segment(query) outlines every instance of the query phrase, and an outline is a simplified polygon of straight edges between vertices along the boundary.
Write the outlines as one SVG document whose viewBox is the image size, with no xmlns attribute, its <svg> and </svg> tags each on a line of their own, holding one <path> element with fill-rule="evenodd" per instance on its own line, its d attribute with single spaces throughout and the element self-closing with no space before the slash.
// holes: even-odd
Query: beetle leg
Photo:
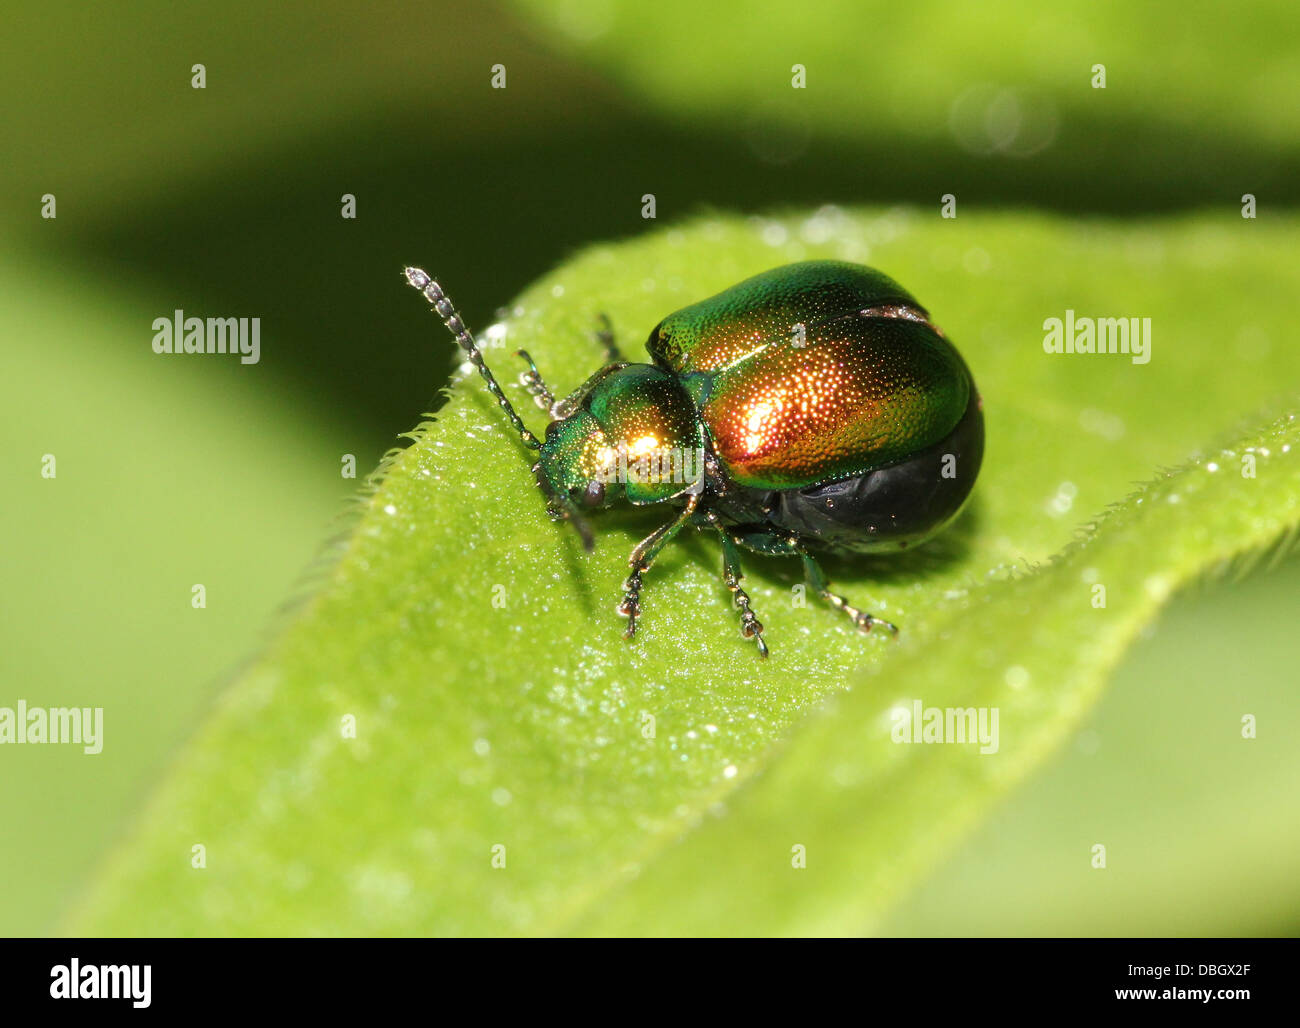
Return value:
<svg viewBox="0 0 1300 1028">
<path fill-rule="evenodd" d="M 699 501 L 698 495 L 690 495 L 684 508 L 673 521 L 661 527 L 641 541 L 634 549 L 629 559 L 631 572 L 624 583 L 625 595 L 617 609 L 619 613 L 628 619 L 624 637 L 631 639 L 635 634 L 637 618 L 641 612 L 639 595 L 642 585 L 642 574 L 647 571 L 661 550 L 693 516 Z"/>
<path fill-rule="evenodd" d="M 891 623 L 851 606 L 845 598 L 830 591 L 829 584 L 819 564 L 809 552 L 795 543 L 791 546 L 802 558 L 806 579 L 810 587 L 829 603 L 849 616 L 854 622 L 860 631 L 867 632 L 877 625 L 883 626 L 896 637 L 899 629 Z"/>
<path fill-rule="evenodd" d="M 794 538 L 772 533 L 753 533 L 736 537 L 736 542 L 760 554 L 783 556 L 799 556 L 802 560 L 807 583 L 821 598 L 850 617 L 861 631 L 866 632 L 878 625 L 883 627 L 896 636 L 899 630 L 893 624 L 854 607 L 843 597 L 830 591 L 830 586 L 820 566 L 811 553 Z"/>
<path fill-rule="evenodd" d="M 717 530 L 721 539 L 723 554 L 723 577 L 725 585 L 732 591 L 734 604 L 741 612 L 741 633 L 746 638 L 753 638 L 757 645 L 760 657 L 767 657 L 769 651 L 762 634 L 765 629 L 750 607 L 750 599 L 740 585 L 743 576 L 737 544 L 718 523 L 716 516 L 711 516 L 709 520 Z"/>
<path fill-rule="evenodd" d="M 533 360 L 526 350 L 517 350 L 515 355 L 525 360 L 529 370 L 521 374 L 520 380 L 529 394 L 533 397 L 538 407 L 549 412 L 555 402 L 553 395 L 545 383 Z"/>
<path fill-rule="evenodd" d="M 616 344 L 610 319 L 606 313 L 602 312 L 598 316 L 599 326 L 595 332 L 596 341 L 602 345 L 605 364 L 627 361 Z"/>
</svg>

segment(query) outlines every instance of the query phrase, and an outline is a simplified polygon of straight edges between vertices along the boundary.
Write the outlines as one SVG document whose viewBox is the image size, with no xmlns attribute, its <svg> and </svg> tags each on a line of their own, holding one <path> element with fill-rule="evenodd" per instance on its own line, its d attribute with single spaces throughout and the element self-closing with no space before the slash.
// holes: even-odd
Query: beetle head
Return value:
<svg viewBox="0 0 1300 1028">
<path fill-rule="evenodd" d="M 592 413 L 585 409 L 580 409 L 569 416 L 552 422 L 548 425 L 537 466 L 539 482 L 550 501 L 563 500 L 581 510 L 609 507 L 623 498 L 626 491 L 624 484 L 617 475 L 616 447 Z"/>
</svg>

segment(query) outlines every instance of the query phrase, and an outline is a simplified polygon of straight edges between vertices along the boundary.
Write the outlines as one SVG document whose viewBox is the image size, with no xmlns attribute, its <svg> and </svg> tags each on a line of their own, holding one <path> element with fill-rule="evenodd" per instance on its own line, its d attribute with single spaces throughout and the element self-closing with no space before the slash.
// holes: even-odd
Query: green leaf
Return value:
<svg viewBox="0 0 1300 1028">
<path fill-rule="evenodd" d="M 711 926 L 739 924 L 771 933 L 821 934 L 873 928 L 889 904 L 946 843 L 984 813 L 989 801 L 1033 767 L 1080 720 L 1126 647 L 1176 588 L 1210 567 L 1273 548 L 1284 553 L 1300 531 L 1300 418 L 1290 414 L 1146 486 L 1107 513 L 1092 532 L 1042 568 L 977 590 L 948 618 L 934 616 L 893 659 L 878 662 L 859 685 L 798 731 L 764 777 L 743 793 L 725 817 L 709 822 L 648 870 L 635 887 L 582 924 L 585 931 L 617 932 L 631 922 L 644 932 L 709 933 Z M 925 708 L 997 711 L 992 734 L 968 746 L 928 746 L 918 741 L 922 718 L 903 716 L 923 702 Z M 792 845 L 817 872 L 800 877 L 789 870 Z M 1262 479 L 1242 477 L 1242 457 L 1254 458 Z"/>
<path fill-rule="evenodd" d="M 871 927 L 922 869 L 1076 726 L 1126 645 L 1182 582 L 1276 543 L 1300 522 L 1297 424 L 1287 416 L 1241 433 L 1239 424 L 1300 377 L 1284 308 L 1300 277 L 1290 252 L 1293 226 L 1204 217 L 1127 226 L 964 214 L 955 222 L 913 213 L 824 210 L 774 219 L 707 218 L 623 244 L 593 247 L 525 292 L 505 325 L 505 348 L 487 350 L 503 381 L 511 378 L 509 350 L 526 346 L 556 389 L 575 386 L 598 362 L 589 331 L 604 309 L 629 352 L 663 314 L 772 265 L 821 255 L 868 262 L 898 278 L 923 301 L 969 361 L 985 401 L 987 458 L 971 509 L 941 541 L 896 561 L 829 563 L 840 591 L 903 627 L 900 641 L 858 634 L 824 606 L 793 603 L 797 567 L 751 558 L 748 585 L 774 654 L 764 663 L 739 636 L 711 540 L 695 535 L 669 551 L 647 576 L 643 628 L 630 646 L 613 611 L 630 546 L 665 518 L 655 508 L 604 517 L 596 554 L 584 556 L 571 529 L 546 522 L 523 452 L 477 379 L 457 383 L 440 415 L 388 464 L 335 571 L 302 617 L 234 689 L 159 793 L 74 922 L 78 930 L 111 933 L 447 933 L 856 931 Z M 981 756 L 970 746 L 902 746 L 890 742 L 890 710 L 916 698 L 933 707 L 998 706 L 1002 722 L 999 752 Z M 1082 316 L 1151 317 L 1152 359 L 1044 353 L 1043 322 L 1070 309 Z M 791 846 L 807 846 L 808 870 L 791 871 Z M 206 868 L 191 868 L 193 846 L 205 846 Z M 1094 584 L 1107 586 L 1106 607 L 1093 607 Z M 1247 451 L 1256 459 L 1255 478 L 1241 474 Z M 1078 530 L 1111 504 L 1093 531 Z"/>
<path fill-rule="evenodd" d="M 0 621 L 1 706 L 103 707 L 103 751 L 86 756 L 79 747 L 0 746 L 0 772 L 11 787 L 0 791 L 0 817 L 9 844 L 0 846 L 0 934 L 22 936 L 49 931 L 67 896 L 90 872 L 98 855 L 118 841 L 124 821 L 201 719 L 214 692 L 258 643 L 354 484 L 340 477 L 340 454 L 361 451 L 356 427 L 333 412 L 326 421 L 306 402 L 277 393 L 264 365 L 242 365 L 230 357 L 178 358 L 154 354 L 152 319 L 172 314 L 175 297 L 156 287 L 112 283 L 75 262 L 16 251 L 0 258 L 0 336 L 4 341 L 0 402 L 5 501 L 0 507 L 0 574 L 14 593 Z M 207 607 L 192 607 L 192 585 L 205 585 Z M 54 459 L 53 478 L 42 475 L 47 453 Z M 310 433 L 301 427 L 320 419 L 325 423 Z"/>
<path fill-rule="evenodd" d="M 1291 936 L 1300 922 L 1300 896 L 1294 871 L 1300 858 L 1300 818 L 1294 816 L 1300 757 L 1287 726 L 1300 723 L 1300 691 L 1295 688 L 1293 629 L 1300 586 L 1300 560 L 1294 556 L 1274 569 L 1228 582 L 1217 576 L 1178 595 L 1125 655 L 1099 701 L 1065 747 L 989 815 L 878 927 L 884 935 Z M 1104 843 L 1109 858 L 1104 871 L 1094 867 L 1094 845 Z"/>
</svg>

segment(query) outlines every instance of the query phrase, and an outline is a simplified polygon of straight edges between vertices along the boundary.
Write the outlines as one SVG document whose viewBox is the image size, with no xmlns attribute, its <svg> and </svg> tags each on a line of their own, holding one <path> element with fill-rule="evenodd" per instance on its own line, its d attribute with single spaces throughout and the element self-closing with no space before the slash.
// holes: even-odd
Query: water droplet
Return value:
<svg viewBox="0 0 1300 1028">
<path fill-rule="evenodd" d="M 1029 683 L 1031 679 L 1030 673 L 1022 666 L 1016 665 L 1008 668 L 1004 675 L 1004 681 L 1007 686 L 1012 689 L 1019 690 L 1025 688 Z"/>
</svg>

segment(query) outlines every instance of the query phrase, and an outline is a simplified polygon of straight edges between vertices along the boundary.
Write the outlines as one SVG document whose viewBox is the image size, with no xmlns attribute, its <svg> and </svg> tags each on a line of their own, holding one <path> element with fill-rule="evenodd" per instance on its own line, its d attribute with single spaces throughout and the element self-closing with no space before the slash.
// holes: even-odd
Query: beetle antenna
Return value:
<svg viewBox="0 0 1300 1028">
<path fill-rule="evenodd" d="M 440 285 L 420 268 L 408 267 L 403 270 L 406 281 L 422 295 L 438 315 L 477 370 L 519 434 L 524 444 L 532 449 L 541 449 L 541 444 L 534 434 L 525 426 L 486 365 L 476 341 Z M 580 536 L 584 549 L 589 552 L 594 549 L 594 537 L 587 523 L 572 500 L 554 488 L 538 461 L 532 469 L 539 485 L 548 501 L 548 507 L 554 515 L 571 523 Z"/>
<path fill-rule="evenodd" d="M 531 449 L 541 449 L 541 444 L 534 434 L 526 427 L 503 392 L 486 364 L 476 341 L 451 302 L 437 282 L 420 268 L 408 267 L 403 270 L 406 281 L 422 295 L 442 320 L 470 361 L 476 368 L 519 434 L 524 444 Z"/>
</svg>

